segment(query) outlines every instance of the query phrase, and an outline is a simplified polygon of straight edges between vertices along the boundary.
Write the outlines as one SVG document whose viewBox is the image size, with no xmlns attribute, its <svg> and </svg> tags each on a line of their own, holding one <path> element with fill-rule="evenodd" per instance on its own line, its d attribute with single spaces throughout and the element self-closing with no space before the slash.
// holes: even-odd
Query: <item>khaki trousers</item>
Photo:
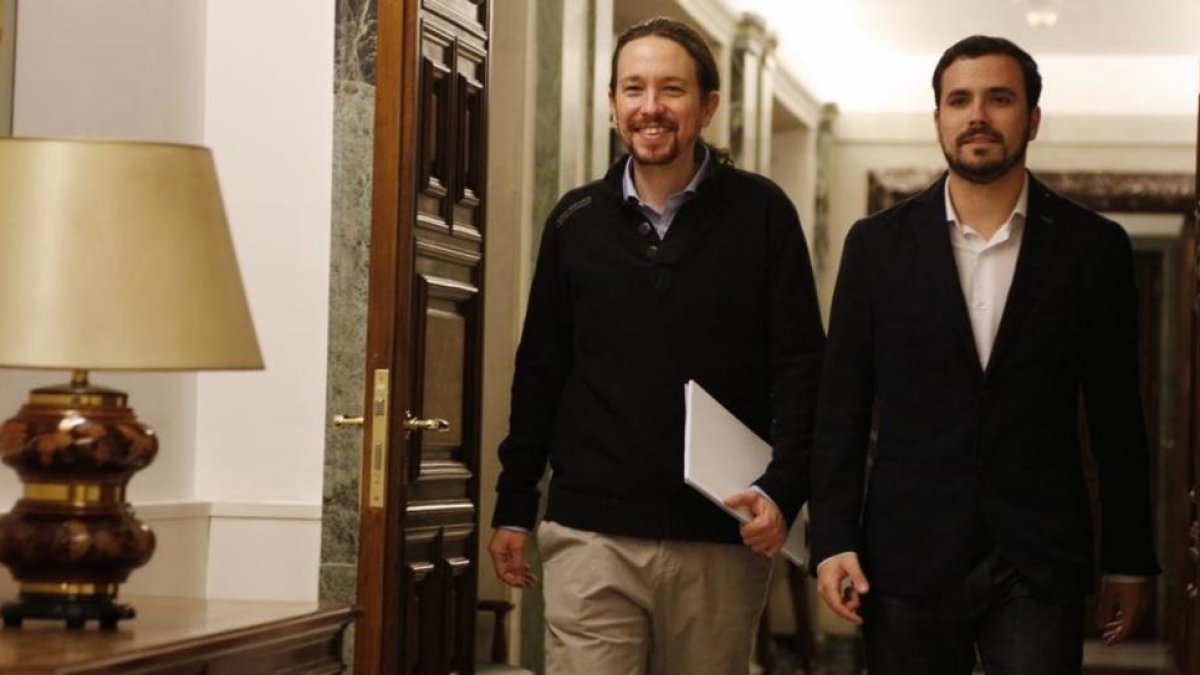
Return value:
<svg viewBox="0 0 1200 675">
<path fill-rule="evenodd" d="M 735 675 L 748 673 L 753 641 L 768 590 L 771 561 L 741 545 L 639 539 L 607 535 L 574 529 L 552 522 L 543 522 L 538 529 L 538 544 L 543 562 L 546 636 L 546 672 L 550 675 Z"/>
</svg>

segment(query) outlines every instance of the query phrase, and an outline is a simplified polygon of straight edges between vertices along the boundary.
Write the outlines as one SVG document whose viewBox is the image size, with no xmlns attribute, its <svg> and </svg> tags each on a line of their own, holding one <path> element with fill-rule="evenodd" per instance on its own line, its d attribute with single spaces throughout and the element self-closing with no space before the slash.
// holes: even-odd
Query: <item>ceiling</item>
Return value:
<svg viewBox="0 0 1200 675">
<path fill-rule="evenodd" d="M 835 102 L 845 111 L 929 111 L 928 76 L 942 51 L 963 37 L 978 33 L 1008 37 L 1037 58 L 1048 86 L 1042 108 L 1059 113 L 1146 115 L 1195 115 L 1197 94 L 1200 90 L 1200 0 L 720 0 L 736 11 L 757 13 L 777 39 L 779 60 L 821 100 Z M 1032 27 L 1025 19 L 1030 9 L 1053 10 L 1058 22 L 1052 27 Z"/>
<path fill-rule="evenodd" d="M 763 16 L 782 44 L 790 41 L 787 27 L 807 23 L 859 35 L 881 50 L 905 53 L 940 53 L 946 46 L 970 34 L 979 33 L 1006 36 L 1035 55 L 1079 55 L 1200 56 L 1200 0 L 727 0 L 728 4 L 741 11 L 752 11 Z M 1051 27 L 1030 27 L 1025 18 L 1027 10 L 1047 9 L 1057 13 L 1057 24 Z"/>
</svg>

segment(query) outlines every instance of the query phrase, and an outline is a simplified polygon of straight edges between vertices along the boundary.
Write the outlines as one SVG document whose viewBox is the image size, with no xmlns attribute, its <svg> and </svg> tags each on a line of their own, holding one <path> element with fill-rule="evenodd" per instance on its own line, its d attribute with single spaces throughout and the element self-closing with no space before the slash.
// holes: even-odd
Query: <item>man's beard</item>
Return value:
<svg viewBox="0 0 1200 675">
<path fill-rule="evenodd" d="M 679 147 L 677 141 L 673 139 L 660 154 L 650 154 L 639 150 L 635 145 L 631 144 L 630 151 L 634 159 L 639 165 L 650 166 L 668 165 L 675 161 L 679 155 Z"/>
<path fill-rule="evenodd" d="M 980 135 L 984 135 L 998 142 L 1002 150 L 1001 157 L 981 164 L 971 164 L 959 159 L 956 154 L 942 146 L 944 156 L 951 170 L 969 182 L 980 184 L 990 184 L 1007 174 L 1011 169 L 1024 161 L 1028 142 L 1028 133 L 1012 154 L 1007 153 L 1002 135 L 991 129 L 973 129 L 959 135 L 955 140 L 955 150 L 965 144 L 966 139 Z"/>
<path fill-rule="evenodd" d="M 672 163 L 678 158 L 680 150 L 678 139 L 678 129 L 675 124 L 664 119 L 658 118 L 643 121 L 634 129 L 629 131 L 629 138 L 625 140 L 628 149 L 634 160 L 640 165 L 653 166 L 667 165 Z M 660 126 L 663 130 L 664 135 L 670 134 L 670 138 L 665 147 L 658 146 L 658 151 L 653 154 L 640 150 L 634 140 L 637 136 L 637 129 L 655 125 Z"/>
</svg>

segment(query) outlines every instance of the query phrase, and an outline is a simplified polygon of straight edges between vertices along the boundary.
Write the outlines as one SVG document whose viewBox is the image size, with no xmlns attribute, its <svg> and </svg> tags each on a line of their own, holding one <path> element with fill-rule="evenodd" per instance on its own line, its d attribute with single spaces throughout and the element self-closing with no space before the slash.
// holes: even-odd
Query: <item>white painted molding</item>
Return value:
<svg viewBox="0 0 1200 675">
<path fill-rule="evenodd" d="M 1143 115 L 1121 116 L 1097 115 L 1055 115 L 1044 113 L 1037 142 L 1056 144 L 1077 144 L 1095 147 L 1112 146 L 1181 146 L 1190 147 L 1195 145 L 1195 116 L 1172 115 L 1154 116 Z M 835 137 L 840 144 L 931 142 L 936 138 L 932 110 L 927 113 L 869 113 L 845 112 L 839 115 L 835 124 Z"/>
<path fill-rule="evenodd" d="M 590 167 L 584 140 L 588 135 L 591 122 L 588 100 L 592 82 L 588 67 L 588 40 L 572 39 L 572 36 L 586 36 L 588 32 L 588 2 L 584 0 L 564 0 L 562 8 L 562 33 L 560 87 L 559 172 L 558 193 L 563 193 L 590 180 L 588 175 Z"/>
<path fill-rule="evenodd" d="M 699 27 L 721 43 L 728 45 L 732 44 L 741 15 L 724 0 L 677 0 L 678 5 L 695 23 Z"/>
<path fill-rule="evenodd" d="M 321 505 L 316 503 L 206 501 L 193 500 L 149 502 L 132 505 L 137 517 L 148 524 L 155 533 L 158 541 L 154 555 L 145 566 L 134 571 L 122 589 L 124 594 L 207 598 L 308 601 L 316 599 L 320 558 Z"/>
<path fill-rule="evenodd" d="M 255 518 L 281 520 L 321 520 L 321 505 L 309 503 L 273 502 L 219 502 L 197 501 L 161 501 L 157 502 L 134 503 L 132 507 L 139 519 L 149 522 L 164 520 L 196 518 Z"/>
<path fill-rule="evenodd" d="M 1059 143 L 1084 144 L 1102 146 L 1180 145 L 1194 147 L 1196 142 L 1196 118 L 1194 114 L 1182 115 L 1136 115 L 1122 116 L 1100 115 L 1052 115 L 1044 113 L 1038 139 Z"/>
<path fill-rule="evenodd" d="M 800 121 L 803 126 L 815 130 L 819 124 L 821 111 L 821 102 L 796 77 L 786 66 L 782 60 L 777 60 L 773 74 L 774 78 L 773 83 L 775 98 L 781 105 Z"/>
<path fill-rule="evenodd" d="M 609 97 L 609 84 L 611 77 L 611 65 L 609 57 L 614 48 L 614 9 L 613 0 L 592 0 L 594 23 L 592 32 L 593 46 L 592 63 L 592 105 L 590 121 L 591 131 L 589 166 L 587 180 L 596 180 L 603 177 L 609 167 L 610 112 Z"/>
</svg>

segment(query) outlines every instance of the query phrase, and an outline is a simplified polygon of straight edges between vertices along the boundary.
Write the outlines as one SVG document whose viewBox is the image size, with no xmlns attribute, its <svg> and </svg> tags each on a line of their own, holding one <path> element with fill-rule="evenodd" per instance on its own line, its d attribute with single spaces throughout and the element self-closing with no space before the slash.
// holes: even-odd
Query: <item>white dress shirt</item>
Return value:
<svg viewBox="0 0 1200 675">
<path fill-rule="evenodd" d="M 960 283 L 966 303 L 977 353 L 982 368 L 987 367 L 1015 271 L 1027 213 L 1029 181 L 1027 174 L 1020 195 L 1012 212 L 1004 223 L 989 239 L 985 239 L 968 223 L 961 222 L 951 200 L 948 179 L 945 184 L 945 205 L 952 246 Z"/>
</svg>

